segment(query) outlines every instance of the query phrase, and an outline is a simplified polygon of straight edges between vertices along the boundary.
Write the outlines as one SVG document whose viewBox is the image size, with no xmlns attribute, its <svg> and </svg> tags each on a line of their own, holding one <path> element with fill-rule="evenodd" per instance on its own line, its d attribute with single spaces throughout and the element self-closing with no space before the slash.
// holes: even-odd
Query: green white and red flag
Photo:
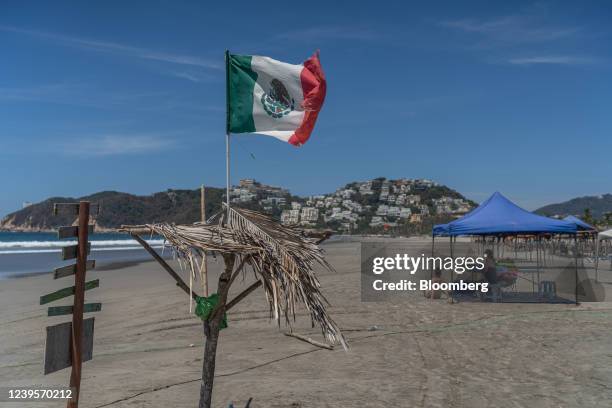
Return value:
<svg viewBox="0 0 612 408">
<path fill-rule="evenodd" d="M 326 92 L 326 83 L 317 52 L 302 64 L 295 65 L 260 56 L 236 55 L 228 53 L 227 60 L 228 108 L 227 128 L 229 133 L 256 133 L 272 136 L 296 146 L 301 146 L 309 139 L 324 101 Z"/>
</svg>

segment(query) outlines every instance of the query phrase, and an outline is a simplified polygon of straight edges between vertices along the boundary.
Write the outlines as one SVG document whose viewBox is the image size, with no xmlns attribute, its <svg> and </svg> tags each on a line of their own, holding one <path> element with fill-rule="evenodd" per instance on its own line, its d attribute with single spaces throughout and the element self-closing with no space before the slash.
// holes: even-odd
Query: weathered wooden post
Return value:
<svg viewBox="0 0 612 408">
<path fill-rule="evenodd" d="M 82 360 L 82 348 L 84 292 L 87 256 L 88 234 L 90 203 L 81 201 L 78 208 L 79 213 L 78 230 L 78 246 L 77 265 L 75 277 L 75 287 L 72 328 L 72 367 L 70 379 L 70 387 L 75 389 L 75 398 L 67 404 L 67 408 L 77 408 L 79 399 L 81 378 Z"/>
<path fill-rule="evenodd" d="M 78 408 L 80 390 L 82 362 L 92 359 L 94 317 L 83 320 L 83 313 L 101 311 L 101 303 L 84 304 L 85 291 L 98 287 L 100 283 L 98 279 L 89 282 L 85 282 L 86 270 L 95 268 L 95 261 L 87 261 L 91 246 L 88 240 L 89 233 L 93 231 L 93 225 L 89 225 L 90 209 L 90 203 L 85 200 L 78 203 L 55 204 L 53 212 L 57 214 L 62 207 L 78 215 L 78 222 L 77 226 L 59 227 L 58 234 L 59 239 L 77 237 L 78 241 L 77 245 L 62 247 L 62 260 L 77 259 L 76 264 L 58 268 L 54 272 L 54 279 L 74 275 L 74 286 L 56 291 L 40 298 L 41 305 L 73 295 L 73 306 L 48 307 L 48 316 L 72 314 L 72 321 L 53 326 L 47 327 L 47 337 L 45 353 L 45 375 L 71 366 L 70 386 L 74 391 L 73 397 L 67 404 L 67 408 Z"/>
<path fill-rule="evenodd" d="M 236 256 L 233 254 L 223 254 L 225 266 L 224 272 L 219 276 L 218 286 L 219 302 L 211 314 L 210 318 L 203 322 L 204 335 L 206 336 L 204 351 L 200 397 L 198 408 L 210 408 L 212 401 L 212 392 L 213 388 L 218 340 L 221 328 L 222 321 L 226 310 L 227 299 Z"/>
</svg>

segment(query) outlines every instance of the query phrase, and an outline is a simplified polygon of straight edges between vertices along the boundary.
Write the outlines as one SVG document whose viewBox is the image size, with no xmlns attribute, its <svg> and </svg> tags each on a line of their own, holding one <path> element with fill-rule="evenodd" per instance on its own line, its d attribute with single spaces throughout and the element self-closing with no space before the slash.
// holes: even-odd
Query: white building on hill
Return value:
<svg viewBox="0 0 612 408">
<path fill-rule="evenodd" d="M 315 223 L 318 221 L 319 215 L 319 211 L 317 208 L 309 207 L 303 207 L 301 210 L 301 222 L 302 224 L 309 223 Z"/>
<path fill-rule="evenodd" d="M 284 210 L 281 214 L 281 223 L 286 225 L 297 224 L 299 221 L 299 216 L 300 212 L 301 211 L 292 209 L 293 210 Z"/>
</svg>

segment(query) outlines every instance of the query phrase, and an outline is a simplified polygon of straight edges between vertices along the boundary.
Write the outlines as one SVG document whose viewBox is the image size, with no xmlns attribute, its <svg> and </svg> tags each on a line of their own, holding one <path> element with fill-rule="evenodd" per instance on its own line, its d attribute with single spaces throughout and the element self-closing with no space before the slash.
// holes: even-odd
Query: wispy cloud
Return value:
<svg viewBox="0 0 612 408">
<path fill-rule="evenodd" d="M 17 87 L 0 87 L 0 102 L 35 102 L 109 109 L 110 108 L 122 108 L 127 106 L 131 107 L 137 103 L 153 99 L 164 100 L 168 98 L 160 93 L 136 93 L 132 94 L 102 91 L 94 87 L 78 83 L 58 82 L 60 83 L 39 84 Z"/>
<path fill-rule="evenodd" d="M 68 99 L 71 95 L 75 88 L 74 85 L 63 83 L 56 83 L 52 84 L 45 84 L 36 86 L 18 87 L 10 88 L 6 87 L 0 88 L 0 101 L 26 101 L 49 102 L 59 102 Z"/>
<path fill-rule="evenodd" d="M 462 34 L 460 41 L 471 41 L 470 50 L 479 53 L 485 52 L 491 55 L 483 56 L 484 62 L 496 64 L 507 64 L 518 66 L 551 65 L 562 66 L 580 66 L 600 64 L 604 59 L 595 56 L 581 55 L 576 51 L 581 43 L 590 35 L 583 27 L 573 24 L 560 24 L 554 20 L 547 6 L 542 4 L 537 4 L 515 14 L 486 19 L 480 19 L 470 18 L 438 22 L 438 25 Z"/>
<path fill-rule="evenodd" d="M 0 104 L 8 102 L 56 104 L 60 105 L 75 106 L 107 110 L 119 109 L 123 111 L 167 113 L 184 115 L 191 114 L 201 115 L 219 110 L 225 109 L 225 105 L 221 102 L 220 107 L 212 106 L 206 106 L 174 92 L 142 92 L 116 91 L 79 83 L 63 83 L 40 84 L 21 87 L 0 87 Z"/>
<path fill-rule="evenodd" d="M 597 63 L 597 59 L 586 57 L 570 56 L 564 55 L 566 56 L 536 56 L 526 57 L 512 58 L 507 61 L 509 64 L 526 66 L 533 65 L 591 65 Z"/>
<path fill-rule="evenodd" d="M 59 82 L 61 83 L 39 84 L 21 87 L 0 87 L 0 102 L 6 101 L 11 102 L 36 102 L 109 109 L 136 105 L 139 106 L 136 102 L 141 102 L 153 99 L 166 100 L 167 97 L 159 93 L 132 94 L 100 91 L 100 90 L 90 86 L 76 83 Z"/>
<path fill-rule="evenodd" d="M 175 140 L 168 136 L 158 135 L 125 135 L 116 134 L 112 135 L 108 135 L 85 138 L 80 138 L 66 141 L 61 144 L 62 153 L 72 156 L 106 156 L 127 155 L 142 154 L 156 152 L 172 148 L 175 144 Z"/>
<path fill-rule="evenodd" d="M 109 53 L 129 57 L 162 62 L 173 64 L 191 66 L 210 69 L 222 69 L 223 65 L 219 63 L 196 56 L 176 54 L 147 49 L 113 42 L 95 40 L 42 31 L 38 31 L 3 25 L 0 25 L 0 31 L 22 34 L 59 45 L 73 47 L 90 51 Z"/>
<path fill-rule="evenodd" d="M 555 20 L 554 10 L 550 8 L 547 3 L 537 2 L 523 7 L 519 7 L 517 11 L 511 14 L 494 16 L 487 18 L 466 18 L 439 22 L 439 25 L 460 32 L 472 35 L 477 41 L 474 45 L 481 48 L 492 47 L 502 47 L 506 46 L 547 44 L 553 42 L 566 42 L 571 39 L 575 39 L 585 35 L 584 27 L 574 24 L 560 23 Z"/>
<path fill-rule="evenodd" d="M 214 76 L 205 74 L 185 71 L 174 71 L 170 74 L 177 78 L 183 79 L 191 82 L 198 83 L 208 82 L 213 81 L 216 79 Z"/>
<path fill-rule="evenodd" d="M 276 36 L 279 39 L 304 41 L 308 42 L 322 40 L 341 40 L 364 41 L 370 41 L 378 39 L 382 36 L 381 33 L 370 28 L 361 27 L 335 26 L 319 26 L 317 27 L 313 27 L 301 29 L 297 29 L 281 33 Z"/>
<path fill-rule="evenodd" d="M 520 16 L 507 16 L 495 19 L 485 20 L 466 19 L 440 22 L 441 26 L 450 28 L 469 33 L 481 34 L 483 42 L 479 43 L 481 45 L 502 45 L 528 43 L 540 43 L 564 39 L 575 36 L 582 30 L 578 27 L 564 27 L 545 25 L 535 17 L 518 15 Z"/>
</svg>

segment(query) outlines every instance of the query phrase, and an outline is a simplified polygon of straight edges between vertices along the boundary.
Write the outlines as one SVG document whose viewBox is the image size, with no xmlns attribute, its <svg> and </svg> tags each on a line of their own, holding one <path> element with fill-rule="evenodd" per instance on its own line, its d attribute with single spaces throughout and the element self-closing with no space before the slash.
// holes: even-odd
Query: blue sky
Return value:
<svg viewBox="0 0 612 408">
<path fill-rule="evenodd" d="M 194 188 L 200 185 L 223 186 L 225 97 L 223 53 L 227 47 L 234 53 L 263 55 L 298 64 L 319 48 L 328 83 L 327 99 L 311 140 L 299 149 L 265 136 L 243 135 L 233 137 L 233 180 L 249 177 L 288 188 L 300 195 L 329 192 L 350 181 L 380 176 L 429 178 L 447 184 L 479 202 L 497 189 L 529 209 L 578 196 L 612 191 L 612 47 L 612 5 L 608 2 L 336 2 L 291 3 L 262 7 L 261 2 L 184 2 L 180 1 L 114 2 L 6 2 L 0 6 L 0 216 L 19 208 L 23 201 L 39 201 L 50 196 L 78 196 L 106 189 L 146 194 L 171 188 Z"/>
</svg>

